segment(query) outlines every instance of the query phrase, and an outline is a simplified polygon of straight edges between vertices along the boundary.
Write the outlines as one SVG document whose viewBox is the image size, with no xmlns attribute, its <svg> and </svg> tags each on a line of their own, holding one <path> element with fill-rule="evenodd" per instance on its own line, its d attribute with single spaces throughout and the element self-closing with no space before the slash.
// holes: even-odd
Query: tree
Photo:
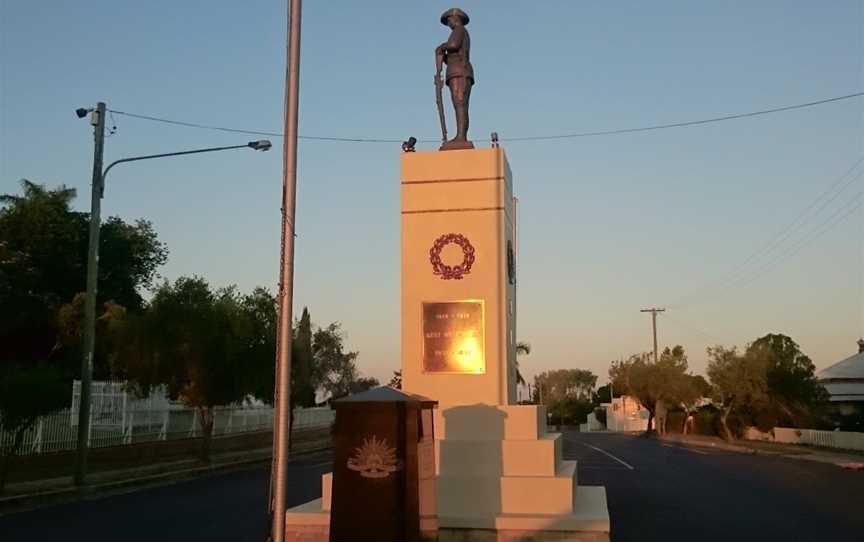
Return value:
<svg viewBox="0 0 864 542">
<path fill-rule="evenodd" d="M 811 360 L 801 352 L 799 346 L 790 337 L 780 334 L 768 334 L 748 345 L 743 355 L 738 353 L 737 349 L 718 346 L 708 349 L 709 359 L 708 374 L 721 406 L 720 419 L 725 439 L 734 439 L 737 432 L 747 425 L 754 425 L 764 430 L 779 425 L 791 425 L 799 427 L 809 420 L 815 407 L 827 399 L 827 394 L 815 377 L 815 368 Z"/>
<path fill-rule="evenodd" d="M 535 385 L 541 391 L 545 404 L 568 397 L 576 397 L 590 401 L 592 393 L 597 381 L 597 376 L 587 370 L 575 369 L 558 369 L 560 370 L 547 371 L 535 376 Z"/>
<path fill-rule="evenodd" d="M 0 362 L 13 363 L 27 363 L 44 362 L 56 351 L 56 309 L 69 300 L 84 287 L 84 271 L 79 253 L 82 243 L 80 223 L 77 216 L 70 211 L 70 203 L 75 196 L 75 191 L 62 185 L 55 190 L 46 190 L 44 186 L 25 180 L 21 181 L 24 196 L 5 194 L 0 197 L 0 303 L 4 310 L 4 315 L 0 322 Z"/>
<path fill-rule="evenodd" d="M 707 348 L 709 359 L 707 372 L 721 406 L 720 420 L 724 433 L 724 438 L 729 441 L 734 440 L 735 435 L 730 426 L 730 415 L 734 409 L 749 409 L 754 410 L 767 404 L 769 396 L 764 358 L 750 358 L 740 355 L 735 347 L 729 348 L 721 346 Z"/>
<path fill-rule="evenodd" d="M 393 376 L 388 384 L 391 388 L 402 390 L 402 374 L 401 370 L 397 371 L 393 371 Z"/>
<path fill-rule="evenodd" d="M 535 390 L 552 417 L 553 422 L 569 424 L 581 421 L 593 410 L 591 402 L 593 391 L 598 377 L 588 370 L 574 369 L 562 369 L 558 370 L 547 371 L 535 376 Z"/>
<path fill-rule="evenodd" d="M 353 394 L 360 393 L 368 390 L 372 388 L 380 386 L 380 382 L 376 378 L 372 377 L 361 377 L 350 384 L 349 389 L 350 393 Z"/>
<path fill-rule="evenodd" d="M 250 393 L 256 398 L 268 404 L 273 404 L 273 396 L 275 373 L 274 367 L 276 351 L 277 305 L 275 297 L 267 290 L 261 287 L 256 287 L 250 294 L 243 296 L 240 302 L 242 317 L 246 320 L 248 327 L 248 334 L 245 339 L 246 343 L 246 369 L 243 376 Z"/>
<path fill-rule="evenodd" d="M 21 180 L 23 195 L 0 195 L 0 306 L 4 307 L 4 318 L 0 319 L 0 363 L 66 363 L 68 371 L 76 371 L 80 361 L 80 350 L 66 350 L 58 342 L 57 313 L 61 306 L 73 302 L 75 295 L 85 290 L 89 215 L 72 211 L 70 206 L 76 192 L 62 185 L 53 190 L 27 180 Z M 167 260 L 167 249 L 158 239 L 150 223 L 142 220 L 130 225 L 115 217 L 109 217 L 101 228 L 97 307 L 110 300 L 131 310 L 139 310 L 143 303 L 138 291 L 150 285 L 157 268 Z"/>
<path fill-rule="evenodd" d="M 518 341 L 515 347 L 515 351 L 517 359 L 515 360 L 516 370 L 517 384 L 527 384 L 520 370 L 520 366 L 518 360 L 518 355 L 529 355 L 531 351 L 531 347 L 530 343 L 523 341 Z"/>
<path fill-rule="evenodd" d="M 611 402 L 612 398 L 612 391 L 611 384 L 607 384 L 596 389 L 592 396 L 592 403 L 598 406 L 603 403 Z"/>
<path fill-rule="evenodd" d="M 100 339 L 95 343 L 93 377 L 97 379 L 108 379 L 118 374 L 123 369 L 117 365 L 117 353 L 124 339 L 122 335 L 125 328 L 128 311 L 125 307 L 107 300 L 101 307 L 97 307 L 96 334 Z M 86 293 L 79 293 L 68 303 L 61 306 L 58 311 L 57 320 L 58 331 L 56 348 L 65 350 L 68 357 L 74 360 L 80 360 L 83 353 L 83 330 L 85 318 Z"/>
<path fill-rule="evenodd" d="M 315 398 L 316 392 L 313 381 L 313 367 L 314 361 L 312 328 L 310 315 L 308 309 L 304 307 L 301 318 L 294 328 L 294 339 L 292 343 L 292 392 L 291 396 L 292 406 L 292 413 L 295 406 L 304 407 L 315 407 Z"/>
<path fill-rule="evenodd" d="M 170 397 L 197 411 L 202 431 L 201 460 L 209 463 L 215 407 L 243 401 L 252 390 L 248 379 L 244 377 L 252 332 L 254 325 L 246 316 L 239 296 L 233 287 L 212 291 L 205 279 L 197 277 L 180 277 L 173 285 L 166 282 L 157 289 L 139 327 L 137 341 L 128 341 L 127 364 L 128 376 L 145 394 L 163 382 Z"/>
<path fill-rule="evenodd" d="M 58 369 L 41 366 L 14 366 L 10 364 L 5 366 L 0 366 L 0 434 L 11 434 L 11 439 L 5 443 L 0 440 L 0 494 L 3 491 L 13 459 L 20 451 L 26 432 L 31 429 L 39 417 L 50 414 L 68 406 L 71 398 L 71 387 Z"/>
<path fill-rule="evenodd" d="M 749 345 L 745 355 L 751 359 L 762 359 L 766 370 L 766 381 L 772 404 L 776 409 L 775 424 L 780 425 L 790 424 L 794 427 L 801 427 L 810 415 L 815 406 L 826 401 L 828 397 L 827 393 L 815 376 L 815 366 L 809 357 L 802 353 L 798 344 L 789 337 L 781 334 L 766 334 Z"/>
<path fill-rule="evenodd" d="M 666 347 L 655 364 L 647 354 L 638 354 L 631 356 L 628 360 L 614 363 L 609 373 L 616 390 L 625 390 L 624 392 L 637 398 L 649 414 L 647 430 L 652 430 L 654 420 L 659 411 L 664 412 L 669 406 L 686 405 L 694 403 L 701 393 L 699 380 L 687 372 L 688 360 L 683 348 L 679 344 L 671 349 Z M 656 429 L 661 433 L 665 431 L 665 415 Z"/>
<path fill-rule="evenodd" d="M 351 386 L 360 377 L 356 366 L 357 352 L 343 352 L 343 345 L 344 336 L 340 324 L 335 322 L 324 328 L 319 328 L 314 332 L 312 345 L 314 364 L 313 373 L 313 384 L 316 389 L 320 389 L 332 399 L 336 399 L 351 393 Z"/>
</svg>

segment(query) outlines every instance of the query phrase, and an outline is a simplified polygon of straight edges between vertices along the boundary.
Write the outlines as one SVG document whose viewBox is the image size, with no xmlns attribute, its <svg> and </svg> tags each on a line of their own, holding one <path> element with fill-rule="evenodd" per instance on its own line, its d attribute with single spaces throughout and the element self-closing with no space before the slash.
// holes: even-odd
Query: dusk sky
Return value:
<svg viewBox="0 0 864 542">
<path fill-rule="evenodd" d="M 471 137 L 481 148 L 494 130 L 504 141 L 520 203 L 518 336 L 534 348 L 521 362 L 526 375 L 557 368 L 590 368 L 604 383 L 610 360 L 651 349 L 651 321 L 641 307 L 668 307 L 659 320 L 661 346 L 683 344 L 694 371 L 704 374 L 706 345 L 742 345 L 769 332 L 787 333 L 821 369 L 854 353 L 864 326 L 864 215 L 860 207 L 864 167 L 864 97 L 785 112 L 669 130 L 542 141 L 505 141 L 513 138 L 611 130 L 701 119 L 816 101 L 864 91 L 863 1 L 681 2 L 464 1 L 477 80 L 471 96 Z M 76 209 L 88 210 L 93 148 L 91 126 L 73 113 L 102 99 L 113 110 L 207 125 L 276 132 L 282 129 L 285 56 L 285 2 L 148 1 L 0 2 L 0 193 L 18 193 L 20 179 L 77 188 Z M 295 314 L 307 305 L 317 325 L 340 320 L 362 371 L 385 381 L 399 365 L 399 144 L 303 141 L 299 148 Z M 435 140 L 439 131 L 433 91 L 434 47 L 448 36 L 438 19 L 451 1 L 304 2 L 301 58 L 300 135 Z M 171 252 L 161 276 L 202 275 L 214 286 L 236 284 L 244 293 L 259 284 L 275 291 L 278 269 L 282 169 L 281 138 L 269 154 L 245 150 L 120 165 L 108 177 L 102 215 L 149 219 Z M 118 129 L 106 141 L 105 163 L 127 156 L 242 143 L 260 137 L 164 124 L 115 114 L 107 122 Z"/>
</svg>

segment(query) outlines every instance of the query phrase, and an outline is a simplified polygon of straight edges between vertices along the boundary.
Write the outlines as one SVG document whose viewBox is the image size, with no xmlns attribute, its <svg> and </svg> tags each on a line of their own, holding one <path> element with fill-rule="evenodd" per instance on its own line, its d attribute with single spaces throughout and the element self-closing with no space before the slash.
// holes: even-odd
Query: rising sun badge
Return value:
<svg viewBox="0 0 864 542">
<path fill-rule="evenodd" d="M 369 478 L 386 478 L 392 473 L 401 469 L 401 463 L 397 460 L 395 449 L 388 446 L 386 439 L 379 439 L 374 435 L 370 438 L 364 438 L 361 446 L 355 448 L 353 457 L 349 458 L 347 466 L 350 470 L 358 471 L 361 476 Z"/>
</svg>

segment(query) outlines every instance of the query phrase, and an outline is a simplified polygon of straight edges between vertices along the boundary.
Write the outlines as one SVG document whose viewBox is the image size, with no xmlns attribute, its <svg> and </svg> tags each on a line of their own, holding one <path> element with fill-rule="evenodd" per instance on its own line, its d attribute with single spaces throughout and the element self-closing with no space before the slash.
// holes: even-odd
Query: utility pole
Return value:
<svg viewBox="0 0 864 542">
<path fill-rule="evenodd" d="M 82 361 L 76 460 L 74 480 L 76 486 L 81 487 L 86 484 L 87 457 L 89 444 L 91 399 L 91 386 L 95 338 L 95 318 L 99 249 L 101 201 L 104 188 L 102 171 L 106 104 L 99 101 L 96 108 L 91 114 L 91 123 L 94 127 L 94 157 L 91 187 L 91 205 L 86 286 L 84 344 L 84 351 Z"/>
<path fill-rule="evenodd" d="M 648 312 L 652 313 L 653 337 L 654 357 L 654 361 L 656 365 L 658 358 L 657 329 L 657 313 L 665 312 L 666 308 L 651 308 L 649 309 L 643 309 L 639 312 L 648 313 Z"/>
<path fill-rule="evenodd" d="M 294 256 L 295 220 L 295 200 L 297 163 L 299 75 L 302 0 L 288 0 L 287 62 L 286 70 L 284 116 L 282 235 L 282 256 L 280 264 L 279 315 L 277 336 L 276 387 L 274 391 L 275 412 L 274 423 L 274 453 L 271 484 L 272 494 L 271 542 L 285 542 L 285 525 L 288 454 L 290 434 L 290 391 Z"/>
</svg>

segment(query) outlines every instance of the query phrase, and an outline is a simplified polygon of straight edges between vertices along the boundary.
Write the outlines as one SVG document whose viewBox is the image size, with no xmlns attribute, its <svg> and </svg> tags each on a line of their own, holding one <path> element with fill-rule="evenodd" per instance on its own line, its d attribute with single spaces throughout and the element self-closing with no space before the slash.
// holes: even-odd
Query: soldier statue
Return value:
<svg viewBox="0 0 864 542">
<path fill-rule="evenodd" d="M 459 8 L 453 8 L 448 10 L 441 15 L 440 22 L 451 29 L 451 33 L 447 41 L 436 48 L 436 65 L 438 72 L 436 79 L 438 98 L 439 115 L 441 122 L 444 141 L 440 150 L 467 149 L 473 149 L 473 145 L 467 138 L 469 123 L 469 100 L 472 87 L 474 83 L 474 72 L 470 60 L 470 37 L 465 27 L 469 22 L 469 16 Z M 444 123 L 443 106 L 441 99 L 441 85 L 440 74 L 442 62 L 446 64 L 446 84 L 450 90 L 456 118 L 457 132 L 455 137 L 449 141 L 446 140 L 446 127 Z"/>
</svg>

